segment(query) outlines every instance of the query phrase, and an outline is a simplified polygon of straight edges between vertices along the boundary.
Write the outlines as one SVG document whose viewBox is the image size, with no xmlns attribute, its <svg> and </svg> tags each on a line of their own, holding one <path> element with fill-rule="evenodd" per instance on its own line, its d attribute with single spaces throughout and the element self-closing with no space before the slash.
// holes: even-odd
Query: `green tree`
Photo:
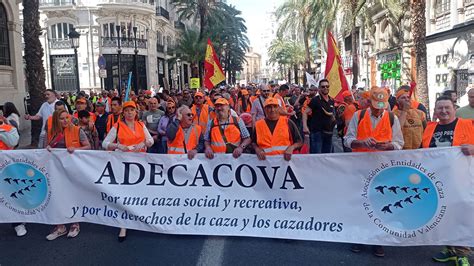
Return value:
<svg viewBox="0 0 474 266">
<path fill-rule="evenodd" d="M 269 61 L 274 64 L 278 64 L 282 69 L 285 73 L 287 70 L 287 79 L 289 83 L 291 80 L 291 72 L 293 69 L 294 82 L 299 84 L 298 72 L 299 66 L 305 63 L 305 50 L 304 46 L 300 43 L 294 40 L 288 40 L 279 36 L 273 40 L 269 47 L 268 54 L 269 52 Z M 282 75 L 284 76 L 283 72 Z"/>
<path fill-rule="evenodd" d="M 200 40 L 199 36 L 199 32 L 195 29 L 188 29 L 184 31 L 179 40 L 175 50 L 176 54 L 179 54 L 180 58 L 190 63 L 191 65 L 191 77 L 199 77 L 199 71 L 198 64 L 204 59 L 204 55 L 203 51 L 205 51 L 206 47 L 206 43 L 202 40 Z"/>
<path fill-rule="evenodd" d="M 42 32 L 39 22 L 39 0 L 23 0 L 23 17 L 28 19 L 23 20 L 23 36 L 25 44 L 24 56 L 26 67 L 25 73 L 28 86 L 28 89 L 31 100 L 31 110 L 34 114 L 39 110 L 44 98 L 44 93 L 46 89 L 45 82 L 45 72 L 43 64 L 43 60 L 44 52 L 39 38 Z M 41 131 L 42 121 L 32 121 L 31 134 L 31 146 L 37 146 L 39 137 Z"/>
</svg>

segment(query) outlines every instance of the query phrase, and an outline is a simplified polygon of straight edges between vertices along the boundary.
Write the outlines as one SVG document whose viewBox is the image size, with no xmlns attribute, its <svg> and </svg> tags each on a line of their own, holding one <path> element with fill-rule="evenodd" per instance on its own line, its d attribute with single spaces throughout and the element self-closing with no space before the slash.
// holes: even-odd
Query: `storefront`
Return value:
<svg viewBox="0 0 474 266">
<path fill-rule="evenodd" d="M 105 58 L 107 63 L 106 67 L 107 73 L 107 77 L 105 80 L 105 89 L 109 90 L 118 89 L 119 79 L 122 85 L 122 89 L 126 88 L 128 81 L 128 77 L 131 71 L 132 75 L 131 85 L 134 90 L 135 79 L 138 78 L 138 90 L 147 90 L 147 75 L 146 60 L 146 56 L 140 55 L 137 56 L 137 69 L 138 75 L 135 75 L 134 68 L 134 55 L 125 54 L 120 55 L 121 63 L 120 79 L 119 77 L 118 62 L 118 55 L 116 54 L 113 55 L 107 54 L 102 56 L 106 57 Z"/>
</svg>

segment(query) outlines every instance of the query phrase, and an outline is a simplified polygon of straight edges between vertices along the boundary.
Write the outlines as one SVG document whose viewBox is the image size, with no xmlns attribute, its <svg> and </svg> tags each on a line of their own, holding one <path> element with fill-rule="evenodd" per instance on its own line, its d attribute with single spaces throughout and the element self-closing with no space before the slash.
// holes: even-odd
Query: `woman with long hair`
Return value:
<svg viewBox="0 0 474 266">
<path fill-rule="evenodd" d="M 252 103 L 250 99 L 250 95 L 248 91 L 244 89 L 240 91 L 239 99 L 236 112 L 240 115 L 241 114 L 246 113 L 250 113 L 252 105 Z"/>
<path fill-rule="evenodd" d="M 126 101 L 123 105 L 121 118 L 111 129 L 102 143 L 103 148 L 110 151 L 135 152 L 146 152 L 146 147 L 150 147 L 155 143 L 144 123 L 138 121 L 138 112 L 136 103 L 132 101 Z M 121 228 L 118 238 L 118 242 L 123 242 L 126 238 L 126 228 Z"/>
<path fill-rule="evenodd" d="M 91 148 L 90 144 L 85 134 L 81 128 L 72 124 L 71 117 L 67 111 L 63 109 L 59 109 L 53 113 L 52 120 L 52 125 L 49 129 L 45 141 L 46 150 L 51 151 L 52 148 L 66 148 L 69 153 L 72 153 L 76 150 L 87 150 Z M 65 224 L 56 225 L 51 233 L 47 236 L 47 240 L 53 240 L 59 237 L 67 234 L 67 238 L 74 238 L 79 234 L 80 230 L 79 223 L 73 223 L 70 227 L 69 232 L 68 232 Z"/>
<path fill-rule="evenodd" d="M 3 115 L 6 119 L 6 122 L 11 125 L 15 127 L 19 132 L 20 120 L 20 115 L 15 105 L 11 102 L 5 102 L 3 106 Z"/>
</svg>

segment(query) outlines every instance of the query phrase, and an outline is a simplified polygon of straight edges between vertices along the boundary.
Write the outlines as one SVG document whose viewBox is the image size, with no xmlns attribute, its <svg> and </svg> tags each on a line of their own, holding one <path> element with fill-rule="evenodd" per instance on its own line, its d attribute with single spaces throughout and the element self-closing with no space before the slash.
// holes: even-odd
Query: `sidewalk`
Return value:
<svg viewBox="0 0 474 266">
<path fill-rule="evenodd" d="M 25 129 L 20 131 L 20 138 L 19 145 L 18 149 L 31 149 L 30 145 L 31 141 L 31 128 L 29 127 Z"/>
</svg>

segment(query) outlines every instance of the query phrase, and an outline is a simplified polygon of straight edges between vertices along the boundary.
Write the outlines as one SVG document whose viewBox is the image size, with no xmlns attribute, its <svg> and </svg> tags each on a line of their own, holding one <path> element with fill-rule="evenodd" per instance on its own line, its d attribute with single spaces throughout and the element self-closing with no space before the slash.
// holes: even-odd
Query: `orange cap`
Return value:
<svg viewBox="0 0 474 266">
<path fill-rule="evenodd" d="M 124 109 L 128 107 L 132 107 L 136 109 L 137 107 L 135 102 L 133 101 L 126 101 L 128 102 L 124 102 L 122 106 L 123 108 Z"/>
<path fill-rule="evenodd" d="M 201 96 L 199 97 L 204 97 L 204 94 L 202 92 L 198 91 L 197 91 L 194 96 L 194 97 Z"/>
<path fill-rule="evenodd" d="M 214 104 L 216 105 L 220 104 L 218 105 L 229 105 L 229 102 L 224 98 L 218 98 L 215 102 Z"/>
<path fill-rule="evenodd" d="M 242 91 L 241 89 L 241 94 L 244 95 L 249 95 L 249 94 L 248 90 L 244 89 Z"/>
<path fill-rule="evenodd" d="M 352 93 L 348 90 L 346 90 L 342 92 L 342 96 L 343 98 L 348 97 L 352 97 Z"/>
<path fill-rule="evenodd" d="M 398 98 L 403 95 L 405 94 L 409 94 L 409 91 L 405 89 L 403 89 L 399 90 L 396 94 L 396 98 Z"/>
<path fill-rule="evenodd" d="M 369 100 L 370 98 L 370 92 L 368 91 L 364 91 L 361 95 L 362 98 Z"/>
<path fill-rule="evenodd" d="M 388 98 L 389 98 L 387 90 L 381 88 L 375 87 L 376 88 L 372 88 L 370 92 L 370 96 L 371 102 L 373 107 L 377 109 L 387 109 L 388 107 Z"/>
<path fill-rule="evenodd" d="M 270 97 L 266 99 L 264 103 L 264 107 L 268 106 L 269 105 L 279 105 L 279 103 L 277 99 L 272 97 Z"/>
</svg>

